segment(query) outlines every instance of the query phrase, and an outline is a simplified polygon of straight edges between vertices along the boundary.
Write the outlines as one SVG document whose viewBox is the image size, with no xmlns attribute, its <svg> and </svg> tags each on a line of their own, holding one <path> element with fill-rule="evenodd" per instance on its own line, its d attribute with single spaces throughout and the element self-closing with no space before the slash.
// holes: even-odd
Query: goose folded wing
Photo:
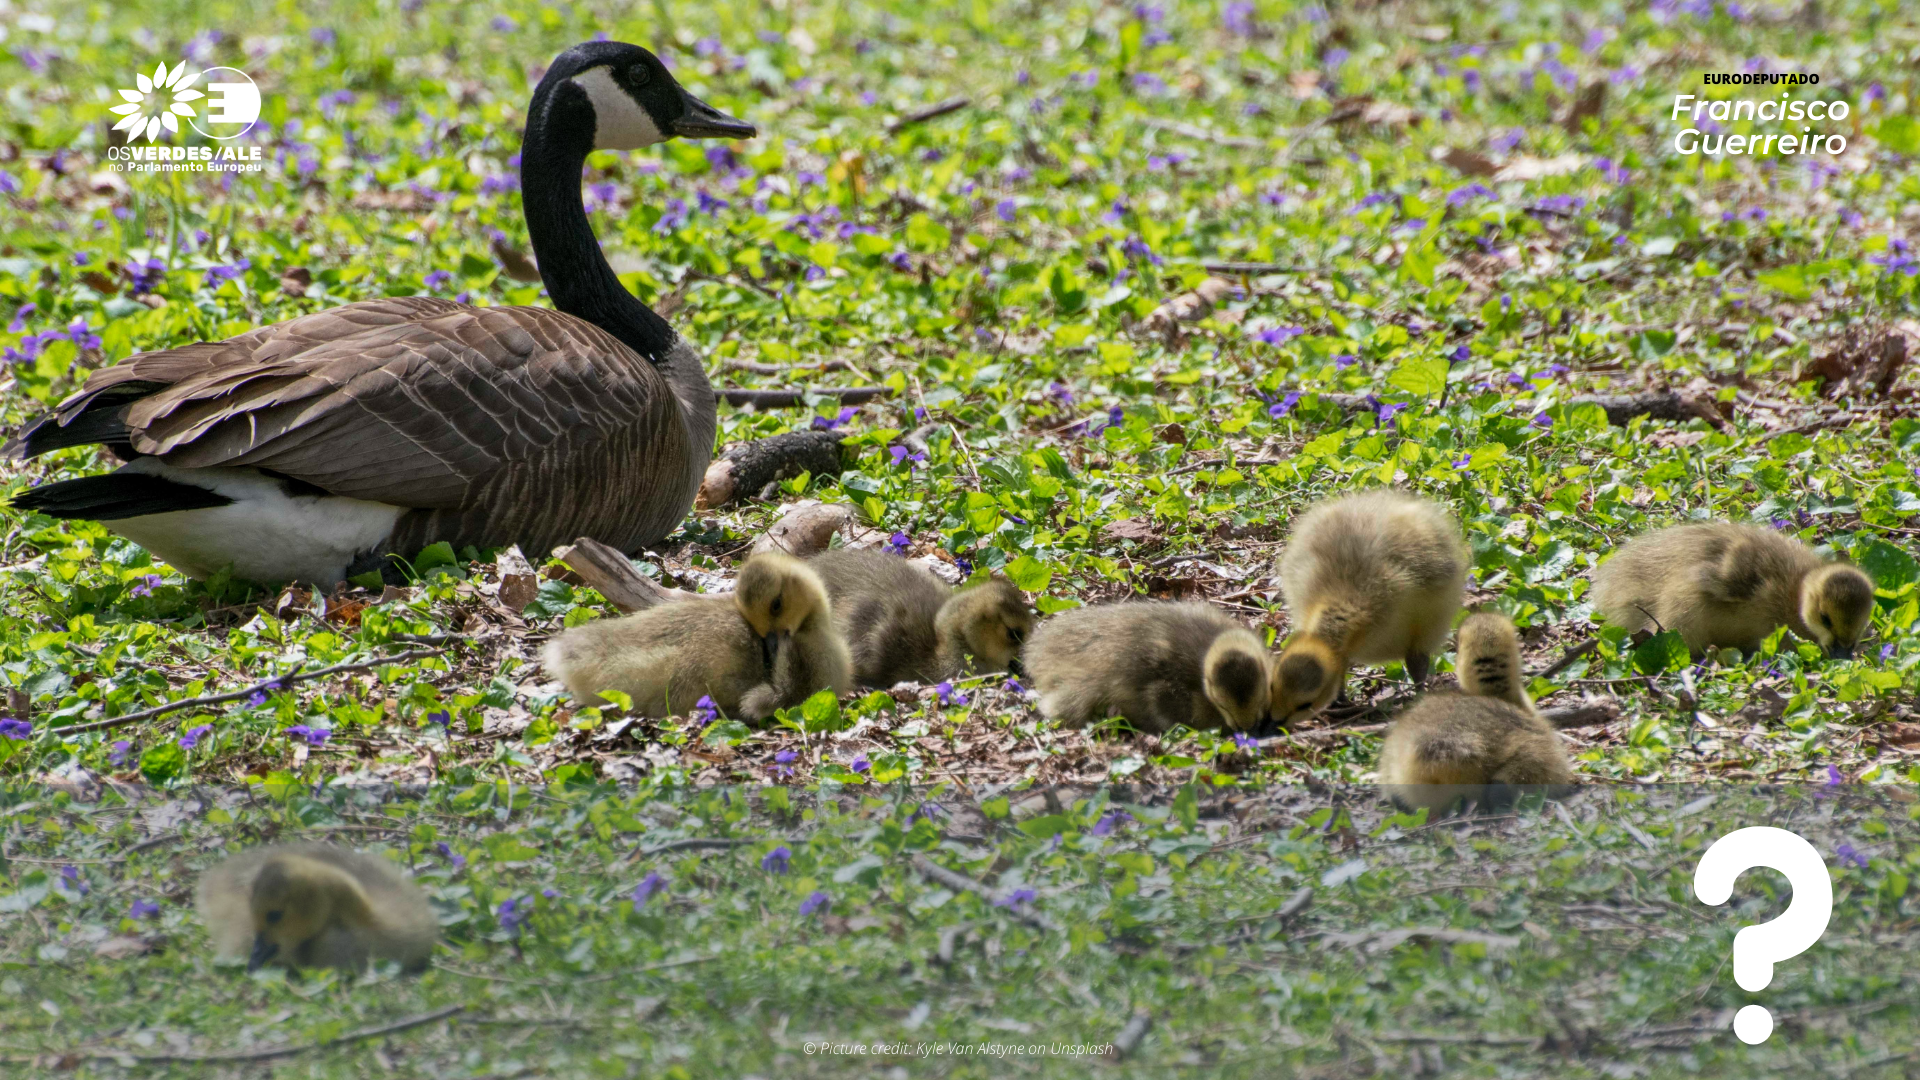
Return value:
<svg viewBox="0 0 1920 1080">
<path fill-rule="evenodd" d="M 132 449 L 182 467 L 249 466 L 272 470 L 340 495 L 410 507 L 442 509 L 460 508 L 500 469 L 539 461 L 543 451 L 584 430 L 610 431 L 646 412 L 645 401 L 667 391 L 658 373 L 610 336 L 587 323 L 550 311 L 530 308 L 473 309 L 449 304 L 450 311 L 405 321 L 370 319 L 341 320 L 333 335 L 280 333 L 254 343 L 248 354 L 198 368 L 186 377 L 133 403 L 127 414 Z M 326 314 L 353 313 L 355 304 Z M 294 329 L 304 318 L 274 329 Z"/>
</svg>

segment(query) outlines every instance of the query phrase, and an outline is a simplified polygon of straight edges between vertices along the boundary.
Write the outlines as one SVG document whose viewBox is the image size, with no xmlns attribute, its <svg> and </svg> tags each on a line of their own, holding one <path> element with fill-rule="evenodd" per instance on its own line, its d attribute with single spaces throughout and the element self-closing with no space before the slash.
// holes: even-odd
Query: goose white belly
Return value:
<svg viewBox="0 0 1920 1080">
<path fill-rule="evenodd" d="M 108 529 L 138 544 L 191 577 L 204 578 L 228 568 L 238 578 L 262 582 L 297 581 L 329 587 L 339 582 L 355 557 L 381 546 L 406 508 L 383 503 L 328 495 L 289 495 L 282 481 L 250 468 L 181 468 L 143 457 L 123 467 L 120 472 L 143 473 L 210 490 L 233 500 L 229 505 L 169 512 L 103 522 Z"/>
</svg>

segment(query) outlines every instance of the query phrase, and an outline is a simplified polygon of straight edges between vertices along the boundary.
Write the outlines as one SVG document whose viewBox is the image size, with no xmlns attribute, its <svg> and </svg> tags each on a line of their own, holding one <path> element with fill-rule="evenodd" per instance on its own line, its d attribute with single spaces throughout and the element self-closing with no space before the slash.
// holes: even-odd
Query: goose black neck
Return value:
<svg viewBox="0 0 1920 1080">
<path fill-rule="evenodd" d="M 592 148 L 595 125 L 593 110 L 585 92 L 569 79 L 551 70 L 535 92 L 523 140 L 521 168 L 523 210 L 541 277 L 557 309 L 597 325 L 651 361 L 660 362 L 677 339 L 669 323 L 625 289 L 606 260 L 584 209 L 581 186 L 585 158 Z"/>
</svg>

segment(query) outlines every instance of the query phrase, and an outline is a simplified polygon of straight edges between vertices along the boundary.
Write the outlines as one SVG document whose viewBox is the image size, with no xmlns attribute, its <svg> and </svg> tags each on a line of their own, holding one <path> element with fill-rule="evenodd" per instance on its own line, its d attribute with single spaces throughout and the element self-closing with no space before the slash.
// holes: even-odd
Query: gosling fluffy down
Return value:
<svg viewBox="0 0 1920 1080">
<path fill-rule="evenodd" d="M 220 960 L 246 960 L 251 971 L 267 964 L 292 968 L 331 967 L 360 971 L 373 961 L 393 961 L 409 972 L 425 968 L 438 938 L 438 920 L 425 895 L 397 865 L 384 858 L 315 842 L 258 847 L 235 855 L 202 875 L 197 888 L 197 906 Z"/>
<path fill-rule="evenodd" d="M 1379 489 L 1321 502 L 1300 517 L 1277 567 L 1283 594 L 1296 632 L 1274 664 L 1271 710 L 1276 721 L 1290 725 L 1317 713 L 1336 698 L 1350 664 L 1402 660 L 1416 685 L 1423 685 L 1434 653 L 1442 646 L 1461 603 L 1471 556 L 1456 519 L 1437 503 L 1389 489 Z"/>
<path fill-rule="evenodd" d="M 1176 725 L 1249 731 L 1263 724 L 1267 716 L 1268 654 L 1255 634 L 1203 602 L 1130 602 L 1073 609 L 1040 623 L 1022 654 L 1043 714 L 1070 726 L 1081 726 L 1118 715 L 1142 732 L 1164 733 Z"/>
<path fill-rule="evenodd" d="M 1395 719 L 1384 740 L 1377 773 L 1384 793 L 1406 812 L 1424 806 L 1436 817 L 1470 801 L 1484 809 L 1510 804 L 1522 789 L 1536 789 L 1548 796 L 1565 795 L 1574 778 L 1560 735 L 1536 712 L 1520 684 L 1521 670 L 1517 636 L 1510 621 L 1495 613 L 1469 616 L 1460 629 L 1456 666 L 1464 691 L 1427 693 Z"/>
<path fill-rule="evenodd" d="M 820 575 L 831 599 L 835 622 L 851 651 L 855 680 L 863 685 L 886 688 L 906 680 L 933 684 L 963 674 L 971 655 L 976 671 L 1010 671 L 1035 620 L 1019 591 L 1000 577 L 956 592 L 922 566 L 895 555 L 873 550 L 834 549 L 814 556 L 807 563 Z"/>
<path fill-rule="evenodd" d="M 834 626 L 830 602 L 820 578 L 802 562 L 780 553 L 755 555 L 742 566 L 732 596 L 700 597 L 666 603 L 617 619 L 589 623 L 560 635 L 544 649 L 543 664 L 581 703 L 601 701 L 601 690 L 626 692 L 638 714 L 657 718 L 690 711 L 703 696 L 728 716 L 760 720 L 825 688 L 844 695 L 852 686 L 851 655 Z"/>
<path fill-rule="evenodd" d="M 1595 608 L 1611 623 L 1633 630 L 1662 628 L 1678 632 L 1695 655 L 1713 646 L 1754 652 L 1782 624 L 1837 659 L 1849 658 L 1870 627 L 1874 602 L 1874 582 L 1860 569 L 1844 563 L 1826 563 L 1801 541 L 1766 527 L 1721 522 L 1675 526 L 1632 538 L 1593 572 Z"/>
</svg>

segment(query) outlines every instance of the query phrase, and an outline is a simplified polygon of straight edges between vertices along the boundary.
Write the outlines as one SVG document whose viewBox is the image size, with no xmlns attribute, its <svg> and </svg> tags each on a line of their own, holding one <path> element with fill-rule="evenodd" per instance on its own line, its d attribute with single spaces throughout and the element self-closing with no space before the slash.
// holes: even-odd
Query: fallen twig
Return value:
<svg viewBox="0 0 1920 1080">
<path fill-rule="evenodd" d="M 970 98 L 958 97 L 945 100 L 899 118 L 888 125 L 888 133 L 895 133 L 907 127 L 959 111 L 971 105 Z"/>
<path fill-rule="evenodd" d="M 310 681 L 331 675 L 371 669 L 376 667 L 439 655 L 445 652 L 445 648 L 418 649 L 365 661 L 337 665 L 309 672 L 294 671 L 264 680 L 237 691 L 174 701 L 122 716 L 53 729 L 52 734 L 62 736 L 121 727 L 179 710 L 240 700 L 262 692 L 286 689 L 297 683 Z"/>
<path fill-rule="evenodd" d="M 808 397 L 832 398 L 847 404 L 860 404 L 887 395 L 891 392 L 885 387 L 854 387 L 850 388 L 812 388 L 804 390 L 766 390 L 731 388 L 722 388 L 716 392 L 720 399 L 735 407 L 753 406 L 757 408 L 788 408 L 806 406 Z"/>
<path fill-rule="evenodd" d="M 810 364 L 778 365 L 752 361 L 734 359 L 726 361 L 724 368 L 762 375 L 781 375 L 804 371 L 811 372 L 830 372 L 855 370 L 850 362 L 840 359 L 832 359 Z"/>
<path fill-rule="evenodd" d="M 1109 1051 L 1109 1059 L 1115 1061 L 1124 1060 L 1137 1050 L 1140 1044 L 1151 1030 L 1153 1018 L 1151 1012 L 1145 1009 L 1136 1011 L 1114 1038 Z"/>
<path fill-rule="evenodd" d="M 1539 710 L 1542 717 L 1558 730 L 1599 726 L 1620 720 L 1618 702 L 1610 697 L 1591 698 L 1577 705 L 1557 706 Z M 1259 741 L 1262 748 L 1283 746 L 1289 743 L 1315 745 L 1335 742 L 1350 737 L 1378 734 L 1385 731 L 1390 725 L 1386 722 L 1371 724 L 1286 733 Z"/>
<path fill-rule="evenodd" d="M 1549 678 L 1565 670 L 1583 656 L 1595 649 L 1599 643 L 1597 638 L 1589 638 L 1579 644 L 1568 649 L 1555 663 L 1532 677 L 1537 678 Z"/>
<path fill-rule="evenodd" d="M 1222 133 L 1173 120 L 1156 117 L 1144 117 L 1141 122 L 1147 126 L 1185 137 L 1235 148 L 1256 149 L 1265 145 L 1263 141 L 1253 138 Z"/>
<path fill-rule="evenodd" d="M 1266 262 L 1241 262 L 1229 261 L 1223 262 L 1205 261 L 1199 265 L 1210 274 L 1233 276 L 1261 276 L 1288 273 L 1310 273 L 1312 268 L 1295 265 Z"/>
<path fill-rule="evenodd" d="M 681 851 L 700 850 L 729 850 L 737 847 L 750 845 L 759 841 L 739 838 L 687 838 L 662 843 L 650 848 L 636 848 L 622 861 L 631 862 L 643 858 Z"/>
<path fill-rule="evenodd" d="M 75 1051 L 78 1056 L 98 1060 L 126 1060 L 155 1063 L 201 1063 L 258 1061 L 289 1057 L 392 1034 L 440 1021 L 464 1012 L 468 1006 L 459 1004 L 384 1025 L 351 1032 L 332 1038 L 305 1044 L 273 1047 L 256 1050 L 201 1054 L 186 1053 L 166 1054 L 140 1054 L 123 1051 Z"/>
<path fill-rule="evenodd" d="M 1056 932 L 1057 928 L 1051 921 L 1036 912 L 1023 911 L 996 891 L 964 875 L 941 866 L 924 855 L 916 855 L 912 862 L 913 868 L 924 877 L 950 889 L 972 893 L 988 900 L 991 905 L 1004 909 L 1011 917 L 1036 929 L 1048 932 Z"/>
</svg>

